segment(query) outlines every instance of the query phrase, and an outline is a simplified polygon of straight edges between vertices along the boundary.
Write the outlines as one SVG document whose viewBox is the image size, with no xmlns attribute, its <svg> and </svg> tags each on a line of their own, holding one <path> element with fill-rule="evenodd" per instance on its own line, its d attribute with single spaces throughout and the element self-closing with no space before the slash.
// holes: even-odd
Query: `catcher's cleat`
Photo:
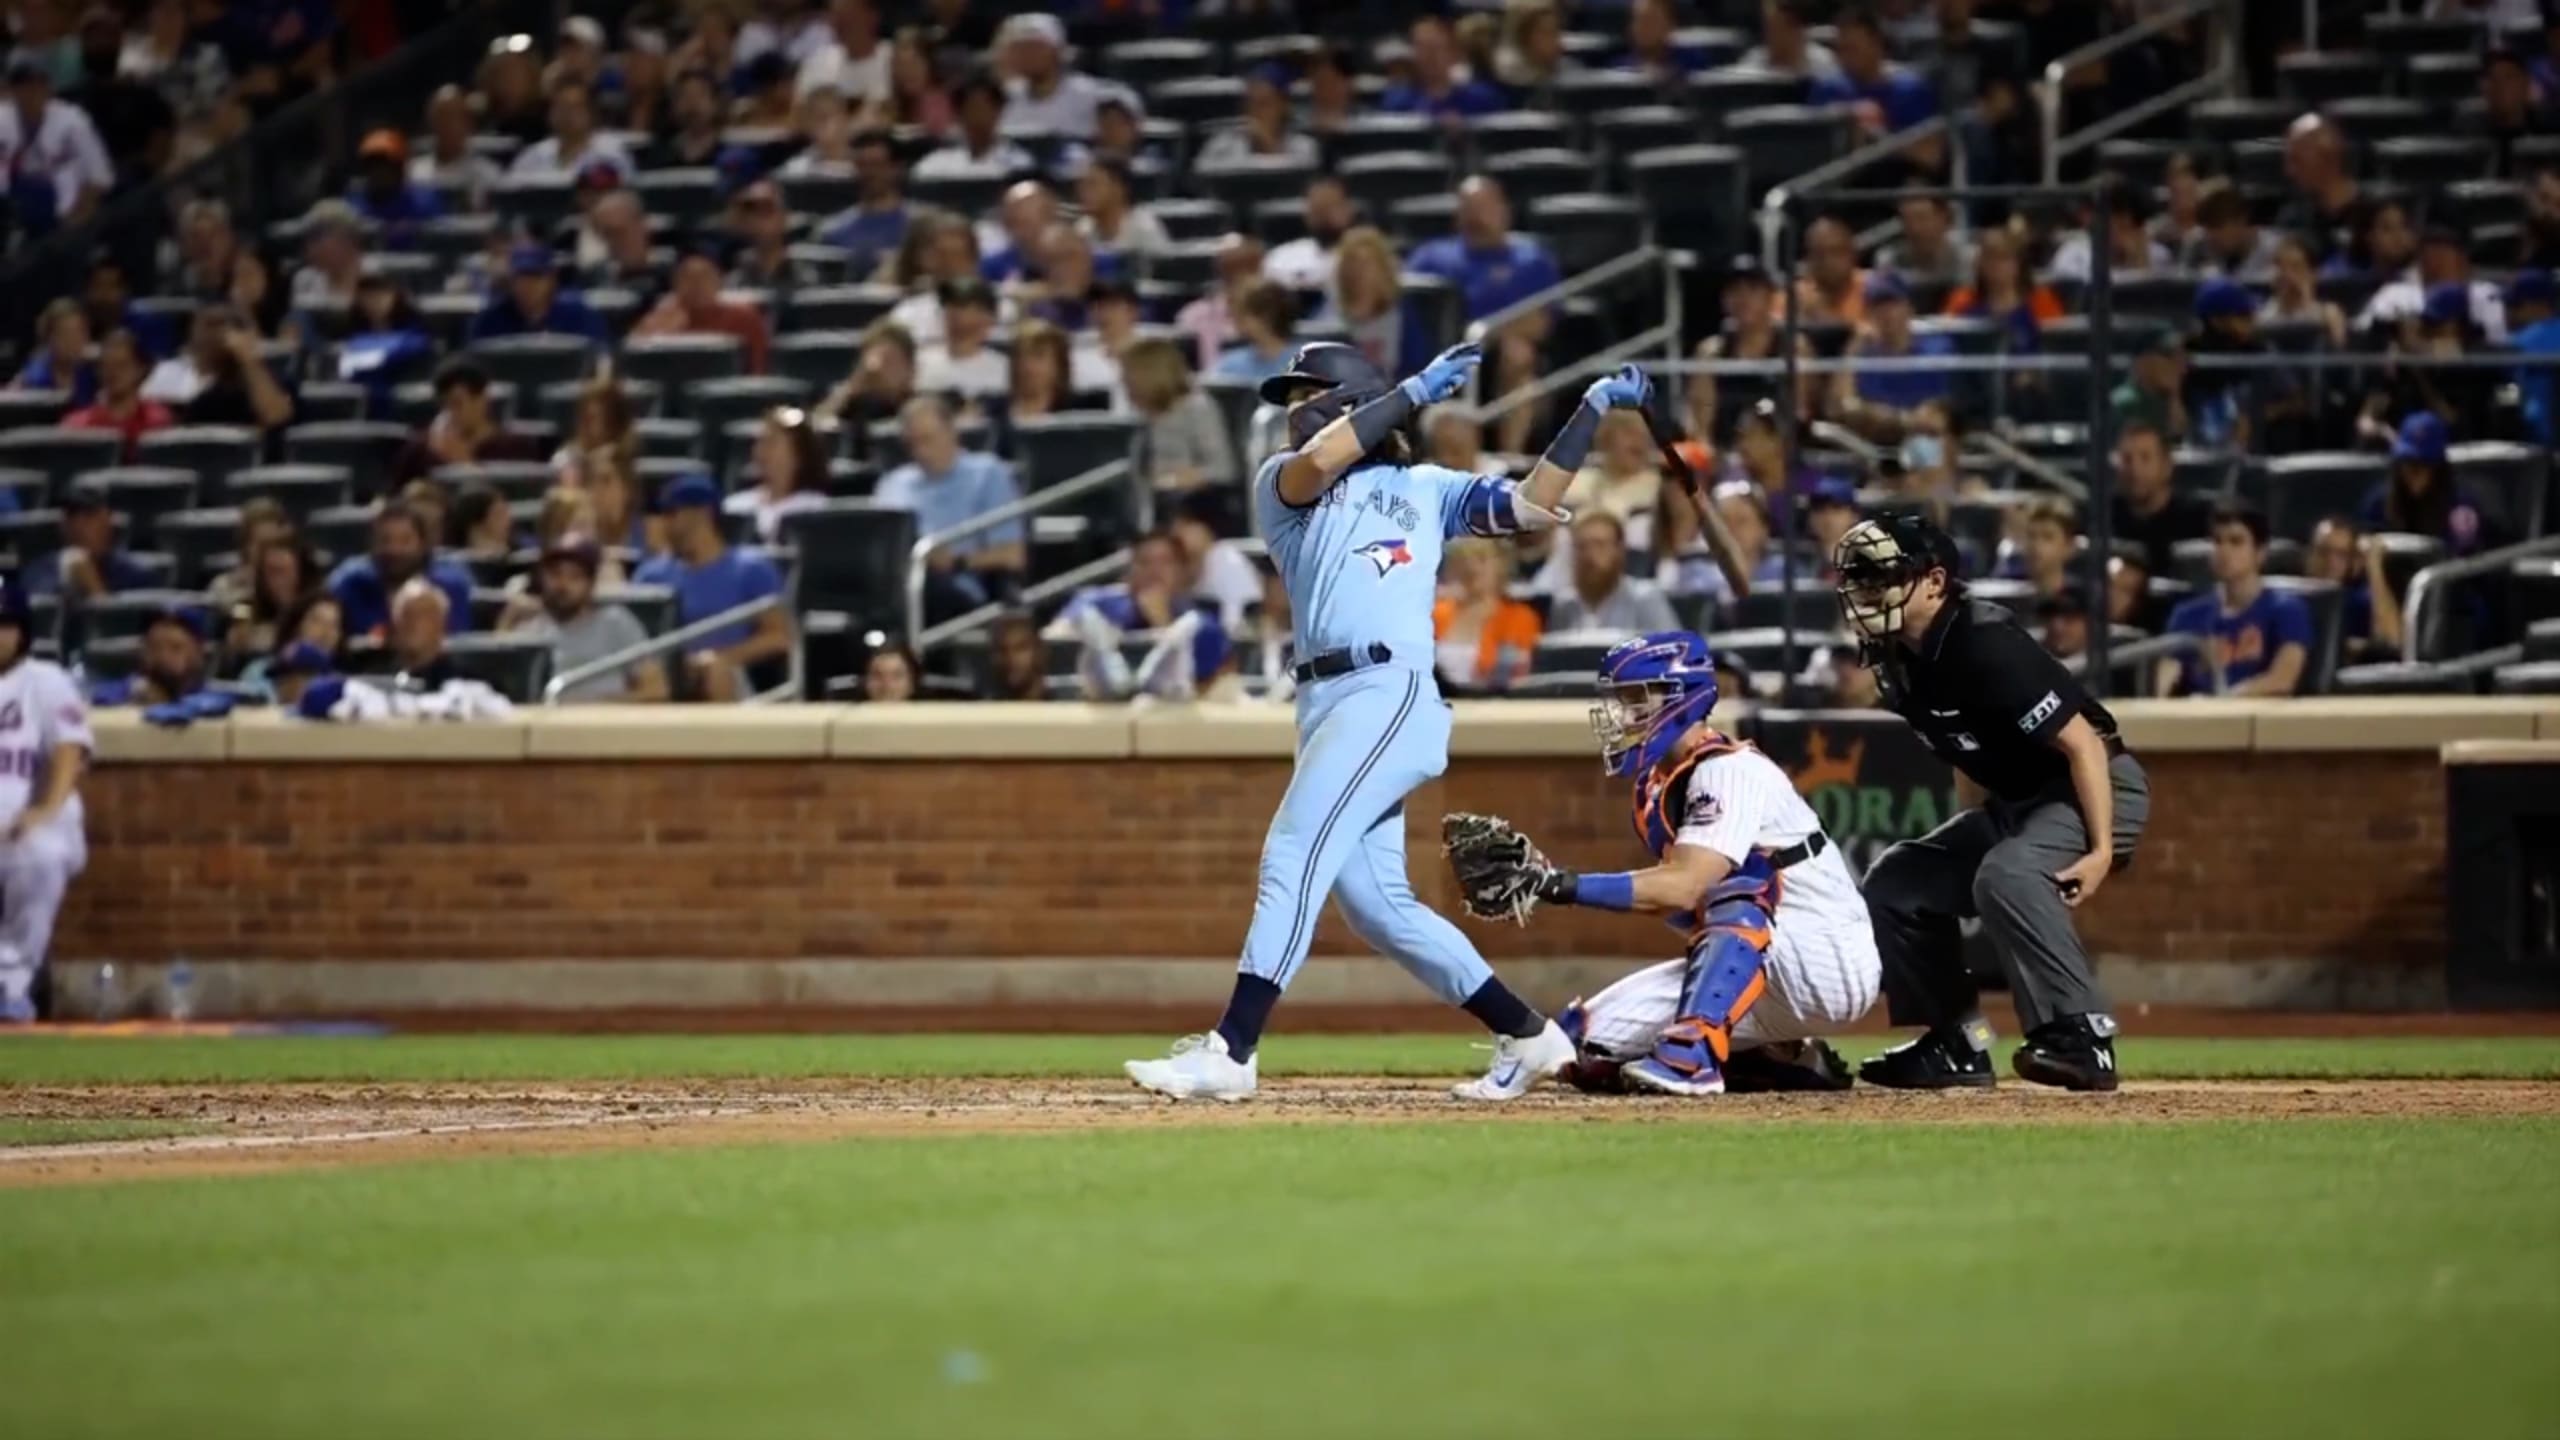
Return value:
<svg viewBox="0 0 2560 1440">
<path fill-rule="evenodd" d="M 1988 1054 L 1973 1047 L 1958 1030 L 1933 1030 L 1871 1058 L 1858 1067 L 1857 1078 L 1870 1085 L 1896 1089 L 1943 1089 L 1990 1088 L 1996 1085 L 1996 1076 Z"/>
<path fill-rule="evenodd" d="M 2034 1029 L 2012 1056 L 2012 1067 L 2018 1077 L 2033 1083 L 2086 1092 L 2116 1091 L 2119 1081 L 2112 1041 L 2116 1026 L 2111 1017 L 2103 1015 L 2065 1017 Z"/>
<path fill-rule="evenodd" d="M 1837 1092 L 1852 1089 L 1856 1080 L 1845 1060 L 1823 1040 L 1813 1039 L 1786 1044 L 1757 1047 L 1732 1053 L 1723 1067 L 1728 1094 L 1766 1093 Z"/>
<path fill-rule="evenodd" d="M 1623 1080 L 1632 1089 L 1679 1096 L 1700 1097 L 1726 1093 L 1726 1078 L 1720 1069 L 1707 1024 L 1695 1019 L 1683 1019 L 1665 1032 L 1650 1054 L 1623 1067 Z"/>
<path fill-rule="evenodd" d="M 1258 1053 L 1239 1064 L 1230 1057 L 1223 1038 L 1214 1032 L 1179 1039 L 1166 1059 L 1126 1061 L 1123 1071 L 1140 1087 L 1177 1100 L 1203 1098 L 1233 1103 L 1253 1097 L 1258 1087 Z"/>
</svg>

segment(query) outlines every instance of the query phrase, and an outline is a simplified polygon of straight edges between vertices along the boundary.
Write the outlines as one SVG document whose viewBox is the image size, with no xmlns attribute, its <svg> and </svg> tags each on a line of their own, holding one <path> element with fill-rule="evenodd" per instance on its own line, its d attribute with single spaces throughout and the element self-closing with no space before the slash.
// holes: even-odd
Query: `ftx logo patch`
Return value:
<svg viewBox="0 0 2560 1440">
<path fill-rule="evenodd" d="M 1374 565 L 1381 579 L 1394 569 L 1414 563 L 1409 542 L 1403 539 L 1389 539 L 1371 542 L 1356 549 L 1353 553 Z"/>
</svg>

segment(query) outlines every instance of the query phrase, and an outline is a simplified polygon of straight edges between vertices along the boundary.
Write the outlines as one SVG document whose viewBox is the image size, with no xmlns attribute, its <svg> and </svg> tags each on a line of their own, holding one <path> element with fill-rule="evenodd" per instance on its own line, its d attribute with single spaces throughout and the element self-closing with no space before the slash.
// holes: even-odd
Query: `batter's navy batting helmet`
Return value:
<svg viewBox="0 0 2560 1440">
<path fill-rule="evenodd" d="M 1289 369 L 1261 381 L 1259 397 L 1267 403 L 1286 405 L 1304 396 L 1300 392 L 1311 389 L 1319 393 L 1342 389 L 1360 390 L 1372 395 L 1383 393 L 1388 386 L 1387 377 L 1355 346 L 1338 342 L 1318 342 L 1305 345 L 1293 356 Z"/>
</svg>

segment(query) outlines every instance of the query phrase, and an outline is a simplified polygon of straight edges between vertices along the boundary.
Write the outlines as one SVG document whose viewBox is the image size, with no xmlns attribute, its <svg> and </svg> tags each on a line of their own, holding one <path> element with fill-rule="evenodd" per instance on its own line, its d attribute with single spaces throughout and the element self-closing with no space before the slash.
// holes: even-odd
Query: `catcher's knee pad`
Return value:
<svg viewBox="0 0 2560 1440">
<path fill-rule="evenodd" d="M 1737 878 L 1722 883 L 1711 893 L 1703 913 L 1703 928 L 1693 943 L 1681 1005 L 1681 1019 L 1667 1038 L 1704 1044 L 1720 1065 L 1731 1055 L 1730 1032 L 1764 992 L 1766 956 L 1773 935 L 1771 912 L 1775 904 L 1765 880 Z"/>
</svg>

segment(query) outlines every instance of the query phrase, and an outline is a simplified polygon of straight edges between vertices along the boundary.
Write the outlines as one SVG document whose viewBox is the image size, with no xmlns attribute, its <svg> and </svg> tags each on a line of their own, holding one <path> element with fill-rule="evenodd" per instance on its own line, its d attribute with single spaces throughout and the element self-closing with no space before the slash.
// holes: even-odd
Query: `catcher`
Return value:
<svg viewBox="0 0 2560 1440">
<path fill-rule="evenodd" d="M 1882 972 L 1866 906 L 1847 867 L 1782 769 L 1755 749 L 1720 734 L 1706 722 L 1719 693 L 1710 648 L 1698 634 L 1669 630 L 1626 640 L 1603 657 L 1593 721 L 1609 775 L 1633 778 L 1633 827 L 1657 863 L 1641 871 L 1582 874 L 1551 864 L 1506 820 L 1464 813 L 1444 817 L 1444 843 L 1468 910 L 1477 917 L 1525 920 L 1540 901 L 1662 914 L 1687 938 L 1687 956 L 1638 971 L 1556 1017 L 1581 1050 L 1565 1077 L 1586 1089 L 1635 1089 L 1690 1097 L 1749 1090 L 1848 1089 L 1850 1072 L 1817 1035 L 1860 1018 L 1878 999 Z"/>
</svg>

